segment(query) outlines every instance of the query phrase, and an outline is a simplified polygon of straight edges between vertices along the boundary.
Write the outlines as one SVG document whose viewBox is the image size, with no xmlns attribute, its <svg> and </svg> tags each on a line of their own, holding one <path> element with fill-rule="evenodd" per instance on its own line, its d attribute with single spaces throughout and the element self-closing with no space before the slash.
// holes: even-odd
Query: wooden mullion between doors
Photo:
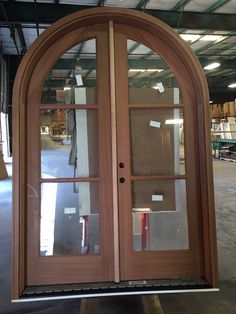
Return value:
<svg viewBox="0 0 236 314">
<path fill-rule="evenodd" d="M 118 163 L 123 163 L 125 167 L 118 168 L 118 176 L 119 178 L 123 177 L 125 180 L 121 182 L 118 181 L 119 211 L 120 248 L 120 272 L 121 280 L 132 280 L 133 276 L 133 260 L 132 237 L 132 216 L 131 209 L 132 205 L 131 196 L 131 184 L 130 145 L 129 109 L 128 106 L 128 69 L 127 46 L 127 36 L 117 31 L 117 24 L 115 24 L 115 61 L 116 95 L 117 117 L 117 149 Z"/>
<path fill-rule="evenodd" d="M 114 255 L 114 281 L 119 283 L 120 279 L 120 268 L 119 261 L 120 257 L 119 250 L 119 235 L 118 212 L 118 192 L 117 179 L 118 181 L 117 174 L 117 136 L 116 113 L 116 101 L 115 94 L 116 96 L 115 87 L 115 59 L 114 52 L 115 54 L 114 43 L 114 26 L 112 21 L 109 21 L 109 52 L 110 74 L 110 92 L 111 114 L 111 132 L 112 164 L 112 183 L 113 187 L 112 191 L 113 207 L 113 223 Z"/>
</svg>

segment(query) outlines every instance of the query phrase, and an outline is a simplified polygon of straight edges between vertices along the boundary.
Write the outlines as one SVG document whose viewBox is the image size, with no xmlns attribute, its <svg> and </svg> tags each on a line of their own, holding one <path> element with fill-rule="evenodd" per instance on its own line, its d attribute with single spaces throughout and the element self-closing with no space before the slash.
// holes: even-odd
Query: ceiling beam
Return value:
<svg viewBox="0 0 236 314">
<path fill-rule="evenodd" d="M 20 39 L 21 46 L 22 52 L 21 50 L 21 54 L 23 54 L 27 51 L 27 47 L 23 31 L 22 32 L 22 28 L 20 24 L 16 24 L 15 27 L 17 31 L 19 39 Z"/>
<path fill-rule="evenodd" d="M 167 65 L 166 64 L 163 60 L 159 59 L 154 60 L 141 58 L 142 59 L 132 59 L 128 60 L 128 65 L 129 69 L 167 69 Z M 54 65 L 53 69 L 62 70 L 70 70 L 75 69 L 76 65 L 76 58 L 64 58 L 66 59 L 61 59 Z M 236 69 L 236 59 L 220 58 L 216 59 L 221 64 L 220 69 Z M 96 60 L 94 59 L 90 59 L 82 58 L 79 60 L 79 64 L 82 69 L 90 70 L 91 69 L 92 70 L 96 68 Z M 205 58 L 199 58 L 200 63 L 203 67 L 208 64 L 214 60 L 211 56 L 211 58 L 203 57 Z"/>
<path fill-rule="evenodd" d="M 232 0 L 218 0 L 205 10 L 205 12 L 213 12 L 226 4 Z"/>
<path fill-rule="evenodd" d="M 189 0 L 180 0 L 175 6 L 170 9 L 175 11 L 176 10 L 183 9 L 181 8 L 185 7 L 185 5 L 189 2 L 191 1 Z"/>
<path fill-rule="evenodd" d="M 38 7 L 37 0 L 34 0 L 34 9 L 35 19 L 37 32 L 37 36 L 39 36 L 39 29 L 38 14 Z"/>
<path fill-rule="evenodd" d="M 199 60 L 202 66 L 203 67 L 210 63 L 215 62 L 219 62 L 221 64 L 219 69 L 221 70 L 224 69 L 236 69 L 236 59 L 228 59 L 218 58 L 216 59 L 211 57 L 209 57 L 204 58 L 199 58 Z M 210 73 L 209 71 L 208 73 Z"/>
<path fill-rule="evenodd" d="M 200 57 L 203 55 L 204 55 L 204 51 L 205 51 L 209 48 L 214 48 L 214 51 L 210 52 L 207 52 L 206 55 L 210 57 L 212 56 L 212 57 L 216 56 L 220 54 L 220 57 L 225 58 L 226 58 L 235 54 L 236 54 L 236 50 L 234 51 L 234 47 L 236 47 L 236 42 L 227 43 L 223 48 L 217 48 L 216 46 L 221 44 L 223 41 L 220 42 L 215 44 L 213 44 L 209 43 L 198 49 L 194 51 L 197 56 Z M 229 51 L 232 50 L 233 50 L 233 51 L 227 54 L 221 54 L 221 52 Z"/>
<path fill-rule="evenodd" d="M 219 92 L 223 90 L 229 92 L 233 92 L 233 90 L 228 87 L 228 84 L 233 80 L 228 80 L 221 84 L 218 82 L 214 80 L 210 79 L 209 81 L 208 79 L 208 87 L 211 93 L 212 92 Z M 66 84 L 68 78 L 63 78 L 61 79 L 54 79 L 46 80 L 43 88 L 54 88 L 52 89 L 63 88 Z M 148 80 L 147 79 L 139 78 L 135 79 L 131 78 L 129 80 L 132 85 L 132 86 L 137 87 L 141 86 L 152 87 L 157 82 L 156 78 Z M 87 79 L 83 78 L 84 85 L 87 87 L 95 87 L 96 85 L 96 80 L 94 79 Z M 164 86 L 169 84 L 167 83 L 170 82 L 174 81 L 174 78 L 164 78 L 166 79 L 162 79 Z M 71 79 L 71 80 L 72 85 L 76 84 L 75 83 L 73 79 Z"/>
<path fill-rule="evenodd" d="M 136 7 L 136 9 L 139 9 L 137 10 L 142 9 L 146 9 L 146 7 L 148 3 L 150 0 L 140 0 Z"/>
<path fill-rule="evenodd" d="M 235 98 L 236 100 L 236 91 L 229 91 L 229 88 L 222 88 L 218 91 L 214 91 L 216 90 L 214 89 L 211 91 L 210 89 L 210 98 L 213 102 L 215 104 L 226 103 L 224 102 L 230 101 L 234 101 Z"/>
<path fill-rule="evenodd" d="M 208 86 L 210 95 L 210 99 L 214 101 L 214 103 L 223 103 L 227 101 L 234 101 L 236 98 L 236 91 L 229 88 L 226 84 L 220 85 L 213 80 L 208 82 Z M 66 78 L 59 80 L 51 80 L 45 81 L 43 97 L 44 101 L 49 101 L 55 102 L 56 93 L 56 89 L 62 89 L 66 84 Z M 138 87 L 142 86 L 151 87 L 156 83 L 156 79 L 147 81 L 142 79 L 133 79 L 135 80 L 130 79 L 130 84 L 134 87 Z M 82 79 L 86 87 L 96 87 L 96 80 L 92 79 Z M 170 83 L 172 87 L 174 83 L 173 81 L 172 83 L 170 78 L 167 78 L 169 79 L 163 80 L 164 85 L 168 86 L 168 83 Z M 76 83 L 71 81 L 71 84 L 73 85 Z"/>
<path fill-rule="evenodd" d="M 236 14 L 230 14 L 208 13 L 183 11 L 179 22 L 179 12 L 171 10 L 160 10 L 146 9 L 145 12 L 167 23 L 172 27 L 199 29 L 234 31 L 236 28 Z M 37 3 L 38 23 L 41 24 L 50 24 L 67 15 L 85 9 L 90 8 L 93 6 L 83 5 L 72 5 L 60 4 L 56 5 L 53 3 L 43 3 Z M 12 2 L 4 1 L 4 6 L 9 18 L 10 22 L 27 23 L 35 23 L 34 9 L 34 2 Z M 5 22 L 5 20 L 2 12 L 0 12 L 0 22 Z"/>
<path fill-rule="evenodd" d="M 97 6 L 99 7 L 104 6 L 106 0 L 98 0 Z"/>
<path fill-rule="evenodd" d="M 13 26 L 10 22 L 10 20 L 8 16 L 7 12 L 5 8 L 5 5 L 2 0 L 0 0 L 0 5 L 1 11 L 0 9 L 0 14 L 2 17 L 4 21 L 6 21 L 10 31 L 10 36 L 13 41 L 14 44 L 18 55 L 20 55 L 19 47 L 18 47 L 15 35 L 15 31 Z"/>
<path fill-rule="evenodd" d="M 140 46 L 140 44 L 136 42 L 129 48 L 128 53 L 128 54 L 132 54 L 132 52 Z"/>
<path fill-rule="evenodd" d="M 208 82 L 212 84 L 213 83 L 218 83 L 216 84 L 220 86 L 225 85 L 227 85 L 231 83 L 233 83 L 235 77 L 236 71 L 236 69 L 227 69 L 229 70 L 224 70 L 220 72 L 217 72 L 221 75 L 215 75 L 211 74 L 207 76 L 207 78 Z"/>
<path fill-rule="evenodd" d="M 165 62 L 159 59 L 160 60 L 142 59 L 131 59 L 129 60 L 128 61 L 128 65 L 129 69 L 164 69 L 167 67 L 166 66 Z M 68 70 L 75 69 L 77 63 L 76 58 L 62 58 L 54 65 L 53 69 L 60 70 Z M 79 66 L 83 69 L 89 70 L 92 69 L 92 70 L 96 68 L 96 61 L 95 59 L 91 59 L 81 58 L 79 61 Z"/>
<path fill-rule="evenodd" d="M 70 86 L 76 86 L 76 82 L 74 78 L 72 78 L 64 77 L 66 78 L 45 80 L 43 88 L 51 88 L 58 89 L 62 88 L 67 85 Z M 83 82 L 85 87 L 96 87 L 96 79 L 89 79 L 83 78 Z M 69 83 L 68 81 L 69 79 Z"/>
</svg>

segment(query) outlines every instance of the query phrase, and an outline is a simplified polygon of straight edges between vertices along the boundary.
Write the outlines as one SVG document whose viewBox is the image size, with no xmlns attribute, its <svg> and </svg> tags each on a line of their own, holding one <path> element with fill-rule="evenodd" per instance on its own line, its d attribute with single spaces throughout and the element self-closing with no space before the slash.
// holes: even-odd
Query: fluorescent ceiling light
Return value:
<svg viewBox="0 0 236 314">
<path fill-rule="evenodd" d="M 216 62 L 212 63 L 204 67 L 204 69 L 209 70 L 215 69 L 216 68 L 220 66 L 220 63 Z"/>
<path fill-rule="evenodd" d="M 165 123 L 166 124 L 182 124 L 183 123 L 183 119 L 168 119 L 170 120 L 166 120 Z"/>
<path fill-rule="evenodd" d="M 236 88 L 236 83 L 231 83 L 233 84 L 228 85 L 229 88 Z"/>
<path fill-rule="evenodd" d="M 142 69 L 129 69 L 130 72 L 144 72 L 146 70 Z"/>
<path fill-rule="evenodd" d="M 64 90 L 71 90 L 71 87 L 66 86 L 65 88 L 64 86 Z"/>
<path fill-rule="evenodd" d="M 203 36 L 198 34 L 180 34 L 181 38 L 186 41 L 191 41 L 191 43 L 192 43 L 198 40 L 203 41 L 214 41 L 219 42 L 227 38 L 227 36 L 217 35 L 207 35 Z"/>
<path fill-rule="evenodd" d="M 161 72 L 164 70 L 162 69 L 148 69 L 145 71 L 150 72 Z"/>
<path fill-rule="evenodd" d="M 146 71 L 149 72 L 161 72 L 164 70 L 162 69 L 129 69 L 130 72 L 142 72 L 142 73 Z"/>
<path fill-rule="evenodd" d="M 206 35 L 202 37 L 201 36 L 200 41 L 216 41 L 218 42 L 224 39 L 224 36 L 218 35 Z"/>
<path fill-rule="evenodd" d="M 196 34 L 180 34 L 181 38 L 186 41 L 189 41 L 193 42 L 199 39 L 201 36 Z"/>
<path fill-rule="evenodd" d="M 132 211 L 139 212 L 150 212 L 151 210 L 151 208 L 132 208 Z"/>
</svg>

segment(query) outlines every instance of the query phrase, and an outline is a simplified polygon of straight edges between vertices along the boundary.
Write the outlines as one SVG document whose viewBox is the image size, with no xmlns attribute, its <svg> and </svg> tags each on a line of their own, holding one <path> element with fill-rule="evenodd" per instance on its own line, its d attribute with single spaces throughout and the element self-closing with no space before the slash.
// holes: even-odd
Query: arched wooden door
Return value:
<svg viewBox="0 0 236 314">
<path fill-rule="evenodd" d="M 21 128 L 20 143 L 15 142 L 15 152 L 19 154 L 21 164 L 16 164 L 14 168 L 24 170 L 15 176 L 15 196 L 20 191 L 15 213 L 15 235 L 20 234 L 20 243 L 15 243 L 14 272 L 23 276 L 15 280 L 14 296 L 20 295 L 26 286 L 115 282 L 124 286 L 134 282 L 143 282 L 167 278 L 204 278 L 212 286 L 216 286 L 214 216 L 212 197 L 212 180 L 207 138 L 206 110 L 203 105 L 207 102 L 206 85 L 197 61 L 181 40 L 177 38 L 168 27 L 140 13 L 106 8 L 73 15 L 72 19 L 66 18 L 57 23 L 36 42 L 21 65 L 15 87 L 14 99 L 21 106 L 15 116 L 16 127 Z M 83 77 L 83 58 L 79 58 L 80 72 L 75 72 L 76 64 L 65 79 L 66 88 L 52 90 L 52 73 L 60 68 L 59 63 L 68 61 L 68 56 L 74 48 L 81 53 L 86 45 L 93 47 L 93 53 L 87 56 L 87 64 L 92 64 L 90 70 Z M 156 64 L 164 64 L 169 69 L 165 78 Z M 143 67 L 145 50 L 150 68 L 138 69 L 137 64 Z M 151 82 L 146 73 L 152 70 L 154 74 Z M 20 180 L 27 189 L 26 195 L 19 185 Z M 137 49 L 142 50 L 142 58 L 137 60 Z M 25 116 L 25 127 L 18 119 Z M 24 228 L 18 227 L 19 219 L 23 222 Z M 168 72 L 171 77 L 171 85 L 168 80 Z"/>
</svg>

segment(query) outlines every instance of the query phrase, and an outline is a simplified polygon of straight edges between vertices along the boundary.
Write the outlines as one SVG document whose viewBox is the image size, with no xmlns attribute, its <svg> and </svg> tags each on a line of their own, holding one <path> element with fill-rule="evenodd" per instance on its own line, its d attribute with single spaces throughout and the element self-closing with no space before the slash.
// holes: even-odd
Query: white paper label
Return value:
<svg viewBox="0 0 236 314">
<path fill-rule="evenodd" d="M 160 128 L 161 126 L 161 122 L 151 120 L 149 124 L 152 128 L 153 127 Z"/>
<path fill-rule="evenodd" d="M 83 82 L 81 74 L 78 74 L 75 76 L 76 80 L 76 85 L 79 86 L 83 86 Z"/>
<path fill-rule="evenodd" d="M 163 201 L 164 198 L 163 195 L 152 195 L 152 201 Z"/>
<path fill-rule="evenodd" d="M 64 214 L 76 214 L 76 208 L 64 208 Z"/>
<path fill-rule="evenodd" d="M 156 89 L 161 93 L 163 93 L 165 90 L 163 85 L 162 82 L 160 82 L 156 84 Z"/>
</svg>

